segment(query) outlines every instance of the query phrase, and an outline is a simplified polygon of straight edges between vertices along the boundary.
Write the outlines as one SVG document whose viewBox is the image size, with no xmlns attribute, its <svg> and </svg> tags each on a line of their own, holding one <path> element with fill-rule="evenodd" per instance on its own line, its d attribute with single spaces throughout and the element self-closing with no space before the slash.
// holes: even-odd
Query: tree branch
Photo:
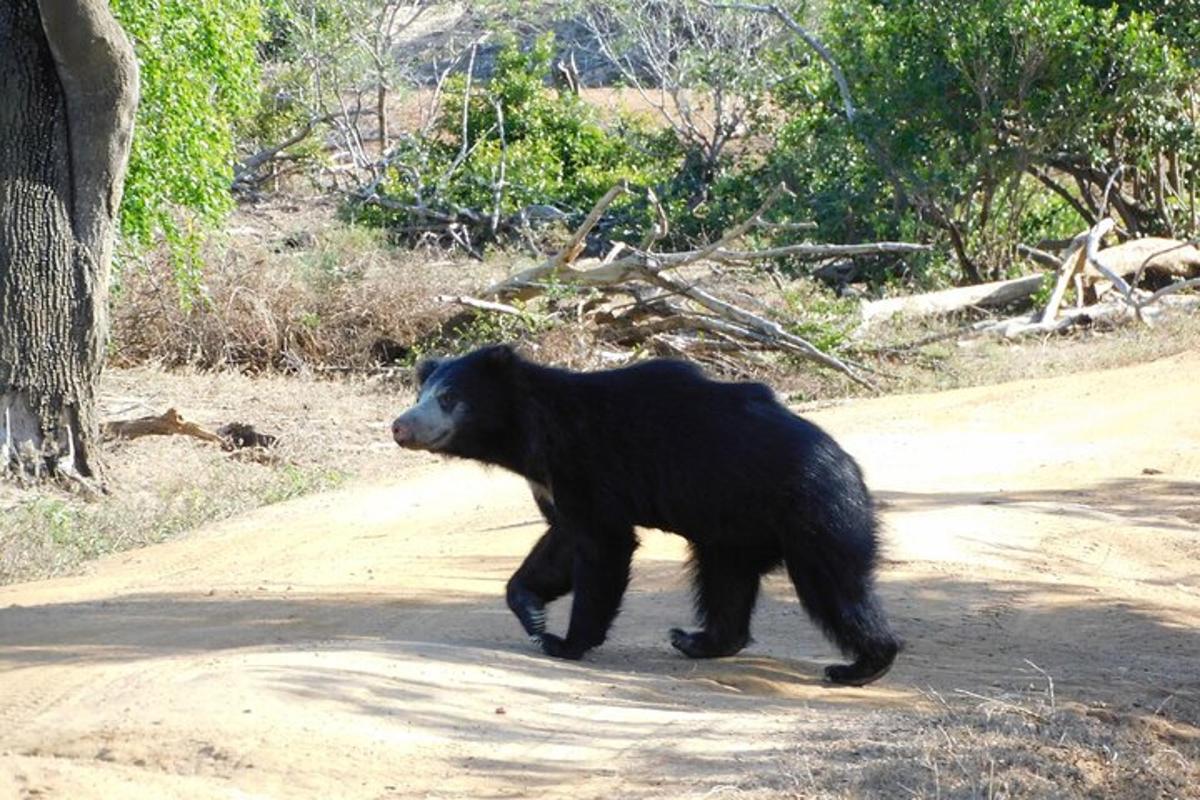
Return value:
<svg viewBox="0 0 1200 800">
<path fill-rule="evenodd" d="M 1096 215 L 1059 183 L 1053 180 L 1046 171 L 1034 165 L 1026 171 L 1041 183 L 1045 187 L 1067 202 L 1083 219 L 1090 226 L 1096 223 Z"/>
<path fill-rule="evenodd" d="M 792 31 L 802 38 L 809 47 L 816 52 L 829 68 L 838 87 L 843 103 L 844 112 L 848 121 L 853 124 L 857 116 L 857 109 L 853 101 L 846 76 L 830 52 L 821 41 L 802 26 L 786 11 L 776 4 L 758 4 L 736 3 L 727 4 L 705 3 L 710 7 L 718 9 L 748 11 L 773 15 Z"/>
</svg>

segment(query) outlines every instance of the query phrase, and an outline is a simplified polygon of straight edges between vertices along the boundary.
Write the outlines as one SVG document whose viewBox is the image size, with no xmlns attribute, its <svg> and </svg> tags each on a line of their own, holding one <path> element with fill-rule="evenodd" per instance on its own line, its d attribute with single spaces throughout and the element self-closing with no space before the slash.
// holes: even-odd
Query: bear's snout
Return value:
<svg viewBox="0 0 1200 800">
<path fill-rule="evenodd" d="M 409 447 L 414 443 L 415 439 L 413 429 L 399 418 L 392 423 L 392 432 L 393 438 L 397 444 L 403 447 Z"/>
</svg>

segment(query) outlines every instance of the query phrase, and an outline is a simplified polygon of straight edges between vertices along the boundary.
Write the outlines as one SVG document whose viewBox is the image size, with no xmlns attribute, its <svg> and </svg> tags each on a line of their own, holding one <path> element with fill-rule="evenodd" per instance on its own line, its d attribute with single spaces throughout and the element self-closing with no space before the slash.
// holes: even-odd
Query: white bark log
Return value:
<svg viewBox="0 0 1200 800">
<path fill-rule="evenodd" d="M 997 307 L 1028 298 L 1037 292 L 1042 283 L 1042 275 L 1038 274 L 1009 280 L 956 288 L 918 295 L 892 298 L 864 303 L 862 309 L 863 324 L 868 325 L 896 316 L 921 317 L 948 314 L 972 307 Z"/>
<path fill-rule="evenodd" d="M 1180 278 L 1200 277 L 1200 249 L 1195 244 L 1171 239 L 1156 237 L 1130 240 L 1098 252 L 1094 260 L 1116 274 L 1128 278 L 1146 273 L 1153 273 Z M 1094 285 L 1098 293 L 1103 293 L 1111 283 L 1105 279 L 1100 269 L 1089 263 L 1084 272 L 1085 280 Z"/>
<path fill-rule="evenodd" d="M 1081 274 L 1089 259 L 1097 252 L 1100 240 L 1114 227 L 1112 219 L 1106 217 L 1091 228 L 1073 239 L 1062 261 L 1056 286 L 1048 303 L 1042 314 L 1040 321 L 1045 324 L 1052 322 L 1056 317 L 1067 288 L 1075 277 Z M 1076 304 L 1081 307 L 1082 302 Z"/>
</svg>

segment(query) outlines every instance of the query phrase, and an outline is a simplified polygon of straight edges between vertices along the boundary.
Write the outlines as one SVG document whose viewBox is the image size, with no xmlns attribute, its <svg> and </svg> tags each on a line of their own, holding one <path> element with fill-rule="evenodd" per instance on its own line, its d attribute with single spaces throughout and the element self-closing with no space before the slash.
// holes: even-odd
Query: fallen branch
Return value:
<svg viewBox="0 0 1200 800">
<path fill-rule="evenodd" d="M 561 268 L 575 259 L 581 251 L 586 237 L 600 220 L 606 210 L 617 198 L 628 191 L 626 185 L 622 183 L 612 187 L 593 207 L 583 222 L 576 230 L 568 242 L 548 264 L 549 270 L 553 272 Z"/>
<path fill-rule="evenodd" d="M 1144 320 L 1146 311 L 1150 306 L 1179 291 L 1196 286 L 1200 286 L 1200 279 L 1191 279 L 1177 282 L 1161 289 L 1146 297 L 1142 297 L 1135 293 L 1136 277 L 1133 286 L 1129 283 L 1110 266 L 1098 257 L 1097 253 L 1088 248 L 1088 263 L 1109 280 L 1132 311 L 1137 319 Z M 1191 243 L 1175 243 L 1161 253 L 1172 252 L 1191 245 Z M 1140 277 L 1148 262 L 1154 258 L 1153 254 L 1144 260 L 1135 275 Z"/>
<path fill-rule="evenodd" d="M 1018 255 L 1022 256 L 1043 266 L 1049 267 L 1057 270 L 1061 265 L 1062 259 L 1055 256 L 1053 254 L 1039 248 L 1022 244 L 1018 244 L 1016 248 Z"/>
<path fill-rule="evenodd" d="M 1114 224 L 1111 218 L 1105 217 L 1086 232 L 1073 240 L 1062 261 L 1057 282 L 1050 299 L 1040 318 L 1040 322 L 1047 324 L 1055 319 L 1065 293 L 1073 278 L 1082 272 L 1091 254 L 1096 252 L 1099 241 L 1113 228 Z"/>
<path fill-rule="evenodd" d="M 567 265 L 575 260 L 584 239 L 611 203 L 626 190 L 622 184 L 609 190 L 596 204 L 562 250 L 554 257 L 535 267 L 523 271 L 491 286 L 483 292 L 484 297 L 510 297 L 522 299 L 540 294 L 543 280 L 586 286 L 602 286 L 622 281 L 637 271 L 644 262 L 652 258 L 661 264 L 669 263 L 676 266 L 703 260 L 749 231 L 786 190 L 782 185 L 777 186 L 753 215 L 723 235 L 720 240 L 699 250 L 652 256 L 644 251 L 634 251 L 631 255 L 614 260 L 606 259 L 596 268 L 589 271 L 570 270 Z M 596 259 L 589 259 L 584 263 L 596 263 Z"/>
<path fill-rule="evenodd" d="M 528 312 L 509 304 L 484 300 L 464 295 L 439 295 L 435 298 L 438 302 L 455 304 L 476 310 L 486 311 L 522 317 L 527 317 L 531 316 Z"/>
<path fill-rule="evenodd" d="M 217 444 L 224 449 L 231 449 L 231 445 L 216 434 L 206 430 L 195 424 L 187 421 L 173 408 L 169 408 L 164 414 L 156 416 L 147 416 L 130 420 L 104 422 L 101 427 L 102 438 L 115 438 L 132 439 L 152 435 L 185 435 Z"/>
<path fill-rule="evenodd" d="M 618 242 L 603 259 L 578 259 L 583 241 L 607 208 L 625 190 L 623 186 L 614 187 L 599 200 L 562 249 L 552 258 L 491 285 L 481 293 L 481 298 L 471 298 L 476 307 L 498 310 L 508 306 L 501 300 L 522 300 L 535 297 L 555 285 L 568 285 L 578 288 L 595 288 L 608 293 L 632 293 L 637 298 L 636 313 L 684 317 L 683 327 L 730 337 L 734 340 L 789 352 L 843 374 L 862 386 L 874 389 L 875 385 L 861 375 L 868 370 L 830 355 L 773 321 L 719 298 L 693 284 L 667 275 L 666 271 L 700 263 L 743 263 L 785 256 L 827 258 L 831 256 L 889 252 L 914 252 L 929 249 L 926 245 L 894 242 L 854 245 L 826 245 L 800 244 L 754 251 L 732 250 L 733 244 L 763 222 L 764 215 L 788 190 L 781 184 L 772 189 L 757 210 L 746 219 L 726 231 L 719 239 L 699 249 L 670 253 L 650 252 L 645 248 L 659 239 L 656 231 L 647 236 L 640 249 Z M 706 309 L 710 315 L 695 315 L 675 304 L 663 303 L 664 295 L 644 299 L 634 287 L 641 281 Z M 663 333 L 667 327 L 652 329 L 641 326 L 646 337 Z M 628 327 L 617 335 L 629 334 L 633 329 Z M 619 321 L 606 311 L 609 322 Z"/>
<path fill-rule="evenodd" d="M 862 255 L 903 254 L 931 251 L 932 245 L 901 242 L 874 242 L 858 244 L 820 244 L 802 243 L 752 251 L 736 251 L 722 248 L 708 252 L 705 256 L 706 260 L 722 263 L 748 262 L 789 256 L 804 259 L 821 259 Z M 692 260 L 698 251 L 685 251 L 661 256 L 669 263 L 671 259 Z"/>
<path fill-rule="evenodd" d="M 271 162 L 283 158 L 283 152 L 310 137 L 318 125 L 332 121 L 332 115 L 322 115 L 310 118 L 293 134 L 277 144 L 266 147 L 235 164 L 231 185 L 235 188 L 256 183 L 255 176 L 262 167 Z"/>
<path fill-rule="evenodd" d="M 998 307 L 1029 298 L 1039 290 L 1042 284 L 1042 276 L 1038 274 L 1009 280 L 950 289 L 918 295 L 890 298 L 864 303 L 862 307 L 863 325 L 869 325 L 896 315 L 921 317 L 948 314 L 972 307 Z"/>
<path fill-rule="evenodd" d="M 645 267 L 640 271 L 649 281 L 692 300 L 719 315 L 731 319 L 760 337 L 764 337 L 781 348 L 844 374 L 856 383 L 873 390 L 878 388 L 841 360 L 820 350 L 803 338 L 787 332 L 777 323 L 754 314 L 718 298 L 694 286 L 690 286 L 649 267 Z"/>
<path fill-rule="evenodd" d="M 172 407 L 162 414 L 146 416 L 129 420 L 120 420 L 101 423 L 101 434 L 103 439 L 133 439 L 145 436 L 160 436 L 183 435 L 216 444 L 226 451 L 233 451 L 248 448 L 271 448 L 277 441 L 277 437 L 257 431 L 252 425 L 240 423 L 229 423 L 222 426 L 214 433 L 186 420 Z"/>
<path fill-rule="evenodd" d="M 1129 240 L 1098 252 L 1095 256 L 1096 261 L 1122 277 L 1131 276 L 1130 287 L 1137 287 L 1146 273 L 1154 274 L 1165 277 L 1186 278 L 1200 277 L 1200 250 L 1195 243 L 1157 237 L 1147 237 L 1141 239 Z M 1086 280 L 1097 286 L 1097 293 L 1103 293 L 1104 288 L 1101 284 L 1101 271 L 1089 265 L 1085 273 Z"/>
<path fill-rule="evenodd" d="M 1045 335 L 1062 333 L 1079 326 L 1100 323 L 1116 324 L 1135 319 L 1148 322 L 1170 310 L 1192 310 L 1200 307 L 1200 297 L 1171 298 L 1164 296 L 1158 298 L 1156 307 L 1150 307 L 1145 302 L 1140 309 L 1125 302 L 1123 297 L 1119 302 L 1108 301 L 1064 311 L 1056 320 L 1042 321 L 1040 312 L 997 321 L 991 320 L 975 324 L 971 329 L 962 332 L 958 338 L 970 338 L 977 335 L 993 335 L 1008 339 L 1032 335 Z M 1194 282 L 1200 286 L 1200 278 Z"/>
</svg>

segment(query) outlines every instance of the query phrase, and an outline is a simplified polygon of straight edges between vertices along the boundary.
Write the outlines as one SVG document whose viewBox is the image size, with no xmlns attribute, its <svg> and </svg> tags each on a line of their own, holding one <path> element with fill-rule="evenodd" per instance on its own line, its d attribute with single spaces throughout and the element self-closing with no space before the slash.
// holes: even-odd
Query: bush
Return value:
<svg viewBox="0 0 1200 800">
<path fill-rule="evenodd" d="M 1116 164 L 1128 167 L 1118 211 L 1129 230 L 1168 232 L 1172 211 L 1182 211 L 1184 192 L 1163 193 L 1153 175 L 1161 162 L 1183 156 L 1186 180 L 1196 181 L 1197 133 L 1182 100 L 1196 76 L 1178 42 L 1155 27 L 1163 21 L 1133 8 L 1094 8 L 1081 0 L 990 0 L 966 5 L 945 0 L 835 0 L 829 7 L 824 36 L 846 74 L 860 112 L 853 131 L 843 117 L 840 97 L 825 65 L 803 55 L 776 97 L 787 118 L 756 184 L 784 177 L 798 193 L 796 202 L 821 224 L 822 238 L 851 241 L 915 231 L 955 244 L 962 278 L 999 277 L 1009 271 L 1018 242 L 1085 226 L 1084 218 L 1042 184 L 1048 179 L 1076 191 L 1075 177 L 1097 199 Z M 1077 193 L 1080 207 L 1095 200 Z M 874 141 L 878 152 L 870 152 L 862 141 Z"/>
<path fill-rule="evenodd" d="M 141 247 L 162 236 L 171 244 L 178 283 L 186 290 L 195 290 L 199 283 L 198 230 L 218 223 L 233 206 L 230 190 L 235 149 L 235 129 L 239 121 L 251 117 L 258 102 L 259 68 L 256 48 L 264 36 L 260 0 L 111 0 L 114 13 L 133 42 L 140 69 L 141 93 L 120 218 L 123 237 Z"/>
<path fill-rule="evenodd" d="M 448 80 L 445 104 L 435 129 L 428 136 L 400 142 L 386 180 L 379 189 L 385 201 L 354 208 L 356 216 L 412 234 L 440 228 L 444 220 L 457 220 L 468 228 L 473 245 L 480 245 L 503 231 L 489 227 L 494 214 L 506 230 L 516 226 L 519 213 L 536 206 L 550 206 L 568 216 L 581 217 L 609 188 L 624 181 L 633 186 L 650 186 L 670 176 L 671 161 L 662 159 L 647 128 L 625 118 L 613 130 L 602 126 L 596 109 L 571 93 L 548 87 L 554 50 L 552 37 L 544 36 L 523 51 L 511 39 L 499 50 L 493 74 L 487 81 L 470 81 L 462 74 Z M 614 213 L 638 214 L 638 204 L 628 200 L 612 206 Z"/>
</svg>

